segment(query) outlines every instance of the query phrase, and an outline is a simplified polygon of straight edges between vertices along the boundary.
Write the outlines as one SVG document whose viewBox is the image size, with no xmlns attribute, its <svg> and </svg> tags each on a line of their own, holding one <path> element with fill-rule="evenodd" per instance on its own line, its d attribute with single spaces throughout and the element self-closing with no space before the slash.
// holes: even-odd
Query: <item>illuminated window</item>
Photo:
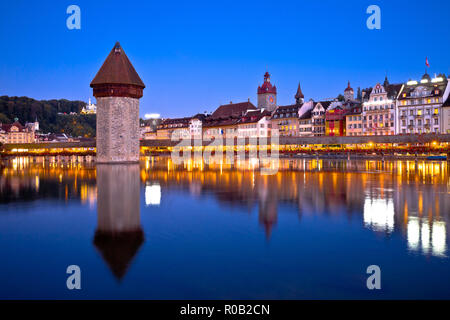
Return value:
<svg viewBox="0 0 450 320">
<path fill-rule="evenodd" d="M 437 108 L 434 109 L 434 113 L 436 116 L 439 112 L 439 109 Z"/>
</svg>

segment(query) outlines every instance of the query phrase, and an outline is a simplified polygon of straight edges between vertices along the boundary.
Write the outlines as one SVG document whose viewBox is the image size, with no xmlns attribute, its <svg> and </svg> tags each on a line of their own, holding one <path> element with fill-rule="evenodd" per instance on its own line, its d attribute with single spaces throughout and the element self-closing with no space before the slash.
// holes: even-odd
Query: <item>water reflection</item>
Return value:
<svg viewBox="0 0 450 320">
<path fill-rule="evenodd" d="M 376 199 L 366 198 L 364 204 L 364 222 L 365 226 L 376 231 L 394 232 L 394 215 L 395 217 L 393 199 Z"/>
<path fill-rule="evenodd" d="M 159 184 L 154 184 L 146 183 L 145 190 L 145 200 L 146 206 L 155 205 L 159 205 L 161 201 L 161 188 Z"/>
<path fill-rule="evenodd" d="M 231 208 L 237 206 L 249 211 L 257 207 L 259 223 L 263 226 L 268 240 L 276 227 L 280 205 L 296 206 L 299 219 L 305 216 L 340 216 L 345 215 L 350 219 L 361 219 L 365 228 L 388 236 L 396 231 L 406 238 L 408 248 L 413 252 L 441 257 L 447 256 L 447 227 L 450 210 L 450 200 L 448 166 L 446 162 L 382 161 L 343 161 L 307 159 L 300 160 L 282 159 L 279 164 L 280 171 L 274 175 L 261 175 L 254 161 L 238 161 L 231 164 L 224 162 L 209 164 L 202 162 L 187 161 L 180 165 L 175 165 L 168 159 L 148 158 L 141 170 L 141 179 L 149 185 L 159 185 L 158 191 L 182 189 L 196 197 L 214 195 L 217 201 Z M 418 220 L 423 221 L 415 227 Z"/>
<path fill-rule="evenodd" d="M 358 221 L 365 230 L 370 230 L 387 238 L 396 232 L 404 239 L 405 249 L 412 253 L 440 257 L 448 257 L 448 227 L 450 211 L 450 193 L 449 164 L 445 162 L 405 161 L 344 161 L 311 159 L 281 159 L 277 165 L 279 171 L 274 175 L 260 175 L 259 162 L 250 160 L 231 163 L 222 162 L 207 164 L 202 161 L 187 161 L 179 165 L 173 164 L 169 158 L 147 157 L 140 166 L 91 166 L 78 163 L 62 163 L 40 161 L 35 159 L 19 158 L 1 167 L 0 186 L 0 204 L 20 203 L 50 198 L 65 201 L 81 200 L 91 206 L 97 202 L 98 214 L 98 224 L 94 244 L 117 277 L 123 277 L 128 266 L 144 241 L 140 220 L 139 189 L 143 188 L 145 206 L 143 210 L 162 210 L 165 199 L 161 196 L 178 190 L 195 197 L 212 197 L 228 212 L 251 212 L 256 209 L 258 221 L 268 240 L 275 234 L 284 207 L 294 208 L 300 221 L 305 217 L 344 217 L 351 221 Z"/>
<path fill-rule="evenodd" d="M 102 164 L 97 166 L 97 186 L 98 190 L 97 203 L 97 228 L 95 234 L 93 243 L 100 253 L 112 271 L 116 278 L 121 279 L 125 274 L 132 260 L 144 242 L 144 234 L 141 226 L 140 217 L 140 194 L 139 165 L 113 164 L 115 165 Z"/>
<path fill-rule="evenodd" d="M 426 255 L 431 254 L 435 256 L 442 257 L 446 257 L 446 223 L 443 221 L 433 221 L 430 223 L 427 218 L 409 217 L 407 227 L 407 232 L 408 248 L 414 252 L 421 252 Z"/>
</svg>

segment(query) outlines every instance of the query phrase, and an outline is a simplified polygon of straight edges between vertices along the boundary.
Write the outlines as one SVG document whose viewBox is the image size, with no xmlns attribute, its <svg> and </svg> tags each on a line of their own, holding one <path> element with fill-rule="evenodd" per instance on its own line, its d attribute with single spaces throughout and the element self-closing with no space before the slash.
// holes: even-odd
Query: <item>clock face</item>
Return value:
<svg viewBox="0 0 450 320">
<path fill-rule="evenodd" d="M 271 104 L 275 103 L 274 102 L 274 96 L 273 95 L 269 95 L 268 98 L 268 102 Z"/>
</svg>

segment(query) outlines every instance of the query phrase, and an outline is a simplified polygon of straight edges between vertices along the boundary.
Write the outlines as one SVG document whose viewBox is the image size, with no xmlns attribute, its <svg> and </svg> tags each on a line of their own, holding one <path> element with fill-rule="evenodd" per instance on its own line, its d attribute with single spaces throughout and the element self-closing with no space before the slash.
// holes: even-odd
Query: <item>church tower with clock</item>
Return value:
<svg viewBox="0 0 450 320">
<path fill-rule="evenodd" d="M 258 109 L 263 109 L 263 108 L 269 111 L 274 111 L 277 105 L 277 91 L 276 86 L 271 84 L 270 81 L 270 75 L 267 71 L 264 76 L 264 83 L 260 86 L 257 88 L 258 101 L 257 105 Z"/>
</svg>

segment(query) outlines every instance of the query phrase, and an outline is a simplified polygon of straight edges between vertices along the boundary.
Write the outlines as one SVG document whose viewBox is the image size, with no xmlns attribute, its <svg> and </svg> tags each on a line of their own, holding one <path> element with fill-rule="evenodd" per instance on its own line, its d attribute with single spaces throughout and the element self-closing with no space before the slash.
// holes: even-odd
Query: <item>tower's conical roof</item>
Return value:
<svg viewBox="0 0 450 320">
<path fill-rule="evenodd" d="M 145 88 L 144 84 L 126 55 L 119 42 L 117 42 L 111 51 L 98 72 L 90 84 L 91 88 L 97 85 L 110 84 L 120 84 L 133 85 Z"/>
<path fill-rule="evenodd" d="M 120 280 L 124 277 L 133 259 L 144 241 L 144 235 L 141 229 L 135 231 L 116 233 L 97 230 L 94 239 L 94 245 L 95 245 L 110 268 L 115 277 Z"/>
</svg>

